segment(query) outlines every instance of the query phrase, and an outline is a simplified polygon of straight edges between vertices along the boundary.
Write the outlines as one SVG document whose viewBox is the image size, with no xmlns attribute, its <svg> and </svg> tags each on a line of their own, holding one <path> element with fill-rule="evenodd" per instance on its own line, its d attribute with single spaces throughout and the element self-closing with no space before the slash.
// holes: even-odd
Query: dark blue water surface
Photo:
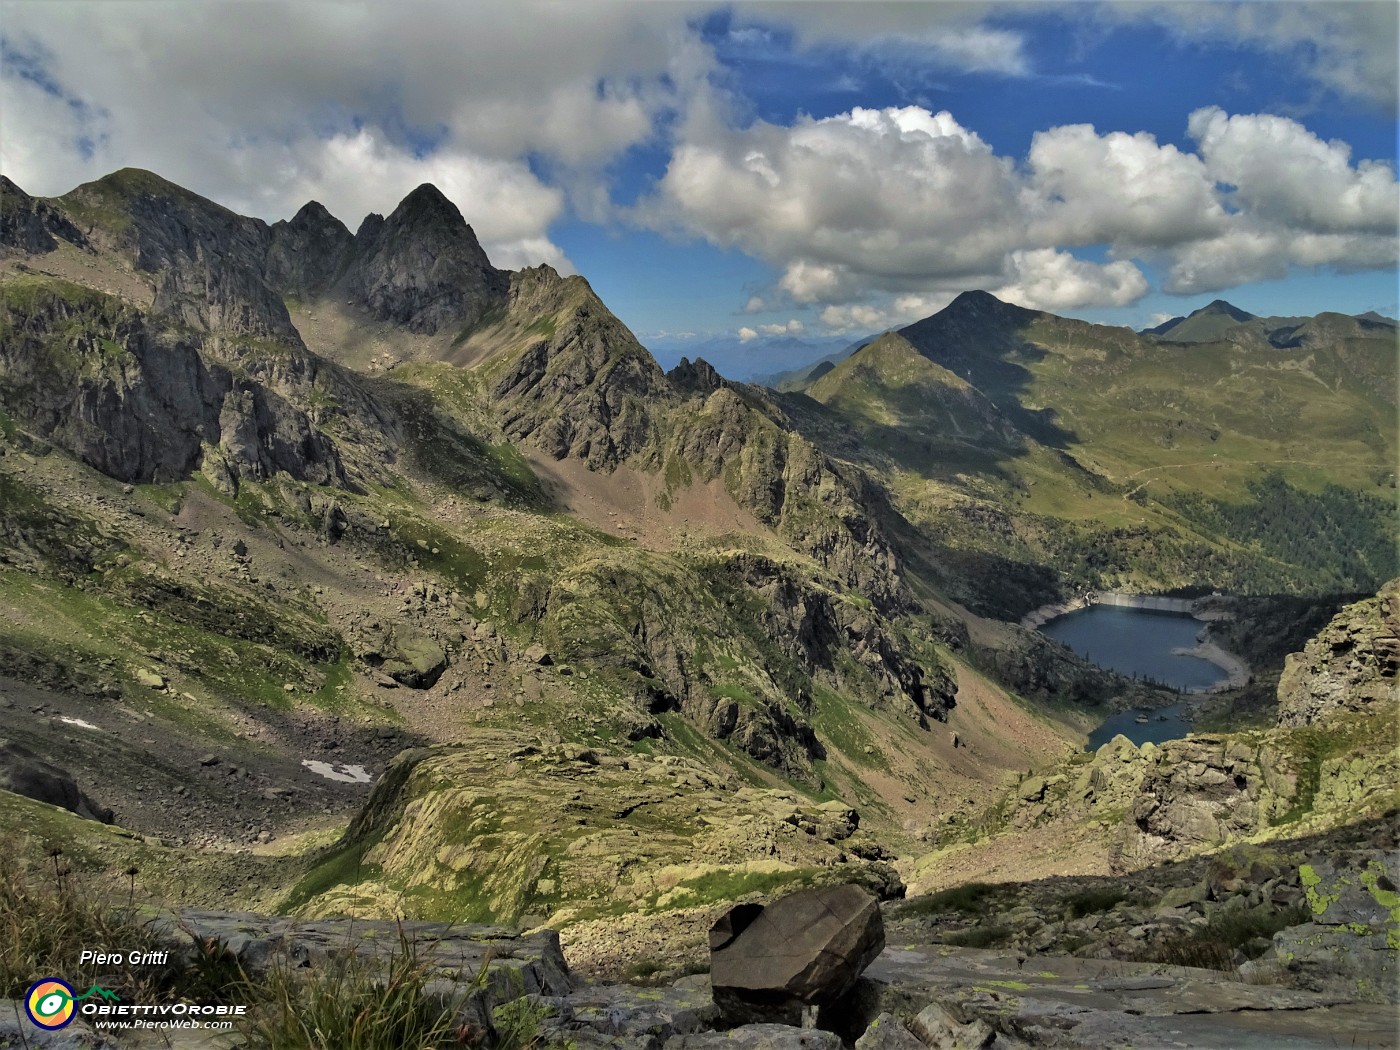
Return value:
<svg viewBox="0 0 1400 1050">
<path fill-rule="evenodd" d="M 1090 734 L 1085 750 L 1094 751 L 1121 733 L 1138 746 L 1149 741 L 1158 743 L 1183 737 L 1191 731 L 1191 723 L 1184 717 L 1188 711 L 1188 704 L 1180 704 L 1154 711 L 1128 711 L 1110 717 Z M 1139 722 L 1139 718 L 1146 718 L 1147 722 Z"/>
<path fill-rule="evenodd" d="M 1226 672 L 1211 662 L 1196 657 L 1173 654 L 1173 649 L 1194 647 L 1197 643 L 1196 637 L 1204 625 L 1188 615 L 1097 605 L 1052 620 L 1041 628 L 1043 633 L 1067 646 L 1094 663 L 1131 677 L 1147 678 L 1164 685 L 1189 691 L 1207 688 L 1225 679 Z"/>
</svg>

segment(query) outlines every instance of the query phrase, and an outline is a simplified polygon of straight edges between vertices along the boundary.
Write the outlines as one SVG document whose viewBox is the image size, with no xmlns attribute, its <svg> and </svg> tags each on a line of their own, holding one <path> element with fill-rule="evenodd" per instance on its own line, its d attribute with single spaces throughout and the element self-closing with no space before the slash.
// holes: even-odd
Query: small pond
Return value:
<svg viewBox="0 0 1400 1050">
<path fill-rule="evenodd" d="M 1186 718 L 1190 706 L 1184 703 L 1153 711 L 1130 710 L 1110 717 L 1090 734 L 1086 750 L 1092 752 L 1118 735 L 1124 735 L 1138 746 L 1147 742 L 1159 743 L 1183 737 L 1191 731 L 1191 724 Z"/>
</svg>

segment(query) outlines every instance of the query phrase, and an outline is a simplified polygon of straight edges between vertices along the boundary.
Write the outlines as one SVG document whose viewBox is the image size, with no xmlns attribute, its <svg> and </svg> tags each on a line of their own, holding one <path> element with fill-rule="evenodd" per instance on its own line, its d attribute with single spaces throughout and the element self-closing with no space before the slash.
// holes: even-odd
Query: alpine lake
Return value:
<svg viewBox="0 0 1400 1050">
<path fill-rule="evenodd" d="M 1182 652 L 1196 647 L 1204 624 L 1189 615 L 1106 605 L 1095 605 L 1052 619 L 1039 630 L 1097 665 L 1137 679 L 1144 679 L 1188 693 L 1205 691 L 1225 680 L 1227 672 L 1209 660 Z M 1113 715 L 1091 733 L 1086 749 L 1093 751 L 1120 733 L 1137 744 L 1180 738 L 1190 732 L 1189 705 L 1184 703 L 1149 712 L 1132 710 Z"/>
</svg>

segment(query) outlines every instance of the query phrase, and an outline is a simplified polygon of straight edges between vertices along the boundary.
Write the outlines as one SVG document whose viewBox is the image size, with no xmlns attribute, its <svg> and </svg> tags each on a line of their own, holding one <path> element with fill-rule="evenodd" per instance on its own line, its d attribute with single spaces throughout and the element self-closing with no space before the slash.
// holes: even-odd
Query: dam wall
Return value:
<svg viewBox="0 0 1400 1050">
<path fill-rule="evenodd" d="M 1088 593 L 1062 603 L 1044 606 L 1029 613 L 1021 621 L 1021 626 L 1033 630 L 1060 616 L 1096 605 L 1101 605 L 1189 615 L 1204 621 L 1219 619 L 1226 615 L 1207 598 L 1193 599 L 1104 591 Z"/>
<path fill-rule="evenodd" d="M 1128 594 L 1113 592 L 1099 592 L 1093 604 L 1173 613 L 1192 614 L 1195 610 L 1196 600 L 1158 596 Z"/>
</svg>

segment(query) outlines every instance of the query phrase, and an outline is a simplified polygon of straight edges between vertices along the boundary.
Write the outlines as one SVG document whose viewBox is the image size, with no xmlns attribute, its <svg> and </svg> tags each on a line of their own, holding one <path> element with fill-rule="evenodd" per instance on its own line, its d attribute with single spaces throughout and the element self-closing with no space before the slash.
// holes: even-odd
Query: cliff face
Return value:
<svg viewBox="0 0 1400 1050">
<path fill-rule="evenodd" d="M 1392 580 L 1374 597 L 1346 607 L 1302 651 L 1288 656 L 1278 687 L 1280 727 L 1309 726 L 1333 711 L 1365 711 L 1395 697 L 1400 666 L 1400 580 Z"/>
<path fill-rule="evenodd" d="M 733 499 L 795 549 L 817 561 L 844 584 L 862 592 L 888 611 L 908 606 L 910 600 L 902 582 L 894 549 L 879 520 L 880 512 L 892 513 L 882 490 L 859 471 L 838 463 L 793 429 L 781 410 L 756 389 L 722 381 L 705 362 L 688 363 L 668 375 L 580 277 L 561 278 L 547 266 L 513 273 L 506 310 L 470 331 L 452 354 L 463 360 L 487 358 L 481 368 L 504 433 L 560 459 L 578 459 L 596 471 L 612 471 L 622 464 L 692 480 L 722 479 Z"/>
<path fill-rule="evenodd" d="M 291 220 L 275 223 L 270 227 L 265 269 L 267 279 L 274 287 L 301 298 L 315 297 L 329 290 L 350 264 L 356 239 L 347 228 L 318 202 L 312 201 L 303 206 Z"/>
<path fill-rule="evenodd" d="M 415 333 L 431 335 L 445 329 L 472 324 L 505 299 L 509 277 L 492 267 L 473 232 L 456 207 L 435 187 L 424 184 L 408 195 L 385 221 L 366 221 L 355 236 L 345 286 L 347 293 L 376 319 L 399 325 Z M 321 264 L 330 272 L 335 255 Z"/>
</svg>

